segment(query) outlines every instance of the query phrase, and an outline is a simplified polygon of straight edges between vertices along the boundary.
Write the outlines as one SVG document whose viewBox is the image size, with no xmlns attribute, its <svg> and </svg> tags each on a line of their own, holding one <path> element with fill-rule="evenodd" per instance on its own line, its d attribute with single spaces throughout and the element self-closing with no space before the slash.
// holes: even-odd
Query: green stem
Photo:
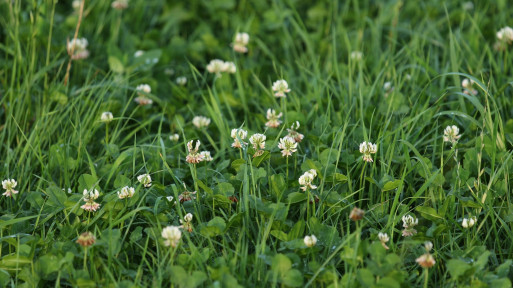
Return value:
<svg viewBox="0 0 513 288">
<path fill-rule="evenodd" d="M 428 270 L 426 267 L 424 270 L 424 286 L 422 287 L 427 288 L 428 286 Z"/>
</svg>

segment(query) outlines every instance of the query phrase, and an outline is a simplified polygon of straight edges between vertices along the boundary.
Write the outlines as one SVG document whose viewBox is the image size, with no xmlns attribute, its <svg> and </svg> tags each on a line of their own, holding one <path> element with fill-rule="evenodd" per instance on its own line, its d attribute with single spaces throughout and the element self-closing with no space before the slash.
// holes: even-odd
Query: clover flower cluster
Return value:
<svg viewBox="0 0 513 288">
<path fill-rule="evenodd" d="M 255 151 L 253 157 L 257 157 L 262 155 L 264 153 L 266 137 L 264 134 L 256 133 L 257 134 L 253 134 L 249 139 L 250 143 L 251 143 L 253 148 Z"/>
<path fill-rule="evenodd" d="M 67 48 L 68 54 L 74 60 L 76 60 L 85 59 L 89 57 L 89 52 L 87 49 L 88 44 L 88 40 L 85 38 L 79 38 L 75 39 L 71 39 L 67 44 Z"/>
<path fill-rule="evenodd" d="M 407 237 L 417 234 L 417 232 L 414 228 L 417 224 L 418 226 L 418 219 L 410 215 L 404 215 L 402 218 L 403 223 L 403 227 L 402 236 Z"/>
<path fill-rule="evenodd" d="M 84 189 L 83 194 L 83 199 L 86 203 L 80 207 L 83 209 L 90 212 L 97 211 L 97 210 L 100 206 L 100 204 L 95 202 L 96 198 L 97 200 L 99 196 L 99 192 L 97 189 L 93 189 L 87 190 L 89 189 Z"/>
<path fill-rule="evenodd" d="M 195 116 L 192 121 L 193 124 L 196 128 L 201 129 L 209 126 L 211 122 L 211 119 L 207 117 L 203 116 Z"/>
<path fill-rule="evenodd" d="M 231 136 L 234 140 L 234 141 L 231 146 L 231 147 L 236 148 L 241 148 L 245 145 L 247 145 L 247 143 L 243 141 L 247 136 L 247 131 L 242 129 L 232 129 L 231 132 Z"/>
<path fill-rule="evenodd" d="M 218 59 L 215 59 L 210 61 L 206 68 L 209 73 L 216 74 L 217 77 L 221 77 L 221 73 L 228 73 L 233 74 L 237 71 L 236 66 L 233 62 L 226 62 L 222 60 Z"/>
<path fill-rule="evenodd" d="M 373 160 L 371 154 L 375 154 L 377 151 L 377 145 L 370 142 L 365 142 L 365 141 L 361 143 L 359 147 L 359 151 L 363 154 L 363 160 L 367 162 L 373 162 Z"/>
<path fill-rule="evenodd" d="M 289 93 L 291 90 L 289 88 L 287 81 L 286 81 L 282 79 L 280 80 L 278 80 L 273 83 L 272 88 L 275 97 L 286 97 L 286 94 L 284 93 Z"/>
<path fill-rule="evenodd" d="M 131 198 L 135 194 L 135 190 L 133 187 L 125 186 L 119 191 L 117 193 L 119 199 Z"/>
<path fill-rule="evenodd" d="M 279 119 L 284 115 L 280 111 L 279 115 L 274 109 L 270 109 L 270 107 L 267 111 L 266 117 L 268 121 L 264 125 L 270 128 L 277 128 L 283 122 Z"/>
<path fill-rule="evenodd" d="M 147 105 L 151 105 L 153 102 L 154 101 L 147 97 L 147 95 L 151 93 L 151 87 L 147 84 L 141 84 L 137 86 L 136 89 L 138 96 L 133 100 L 137 103 L 142 106 Z"/>
<path fill-rule="evenodd" d="M 297 152 L 297 143 L 294 139 L 294 138 L 287 136 L 286 136 L 282 138 L 281 137 L 278 145 L 278 149 L 279 147 L 281 149 L 282 157 L 287 157 L 291 156 L 294 152 Z"/>
<path fill-rule="evenodd" d="M 430 252 L 432 250 L 433 246 L 432 242 L 428 241 L 424 243 L 424 246 L 426 253 L 417 258 L 416 261 L 421 267 L 428 269 L 432 267 L 436 262 Z"/>
<path fill-rule="evenodd" d="M 310 170 L 306 172 L 301 176 L 300 176 L 298 181 L 301 186 L 300 189 L 304 191 L 305 191 L 308 189 L 317 189 L 317 186 L 312 184 L 313 181 L 317 175 L 317 173 L 315 169 L 310 169 Z"/>
<path fill-rule="evenodd" d="M 18 184 L 16 180 L 12 179 L 7 179 L 2 181 L 2 186 L 4 190 L 6 190 L 2 195 L 6 197 L 12 197 L 13 194 L 18 194 L 18 191 L 14 189 L 17 185 Z"/>
<path fill-rule="evenodd" d="M 457 126 L 453 125 L 451 126 L 447 126 L 444 130 L 443 141 L 445 142 L 449 142 L 453 144 L 457 143 L 457 142 L 461 136 L 460 134 L 459 136 L 459 129 Z"/>
<path fill-rule="evenodd" d="M 247 53 L 248 51 L 247 45 L 248 45 L 250 37 L 248 33 L 242 32 L 244 33 L 236 33 L 233 45 L 233 49 L 235 52 L 242 53 Z"/>
</svg>

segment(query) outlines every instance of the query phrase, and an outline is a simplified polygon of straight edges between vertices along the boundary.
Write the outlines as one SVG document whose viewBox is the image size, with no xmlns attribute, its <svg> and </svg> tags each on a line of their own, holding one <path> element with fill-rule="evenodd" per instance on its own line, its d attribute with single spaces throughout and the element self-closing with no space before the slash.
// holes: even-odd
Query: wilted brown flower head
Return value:
<svg viewBox="0 0 513 288">
<path fill-rule="evenodd" d="M 90 232 L 88 231 L 83 233 L 82 233 L 78 238 L 76 242 L 83 247 L 88 247 L 94 244 L 96 240 L 95 236 Z"/>
<path fill-rule="evenodd" d="M 352 211 L 350 213 L 349 218 L 354 221 L 357 221 L 362 219 L 365 213 L 365 211 L 356 207 L 354 207 Z"/>
</svg>

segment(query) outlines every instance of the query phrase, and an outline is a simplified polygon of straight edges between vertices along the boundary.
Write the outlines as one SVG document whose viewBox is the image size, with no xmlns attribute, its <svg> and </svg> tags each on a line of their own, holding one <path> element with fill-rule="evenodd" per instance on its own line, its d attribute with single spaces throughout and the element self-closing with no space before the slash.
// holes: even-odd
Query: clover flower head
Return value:
<svg viewBox="0 0 513 288">
<path fill-rule="evenodd" d="M 297 121 L 292 124 L 291 128 L 289 128 L 287 129 L 288 133 L 288 136 L 294 138 L 294 140 L 298 143 L 299 143 L 303 140 L 304 136 L 304 135 L 296 131 L 300 127 L 300 125 L 299 121 Z"/>
<path fill-rule="evenodd" d="M 402 218 L 404 231 L 403 229 L 402 234 L 402 236 L 407 237 L 415 235 L 417 232 L 414 228 L 417 224 L 418 226 L 418 219 L 410 215 L 404 215 Z"/>
<path fill-rule="evenodd" d="M 87 202 L 92 200 L 93 201 L 97 199 L 98 199 L 99 195 L 99 191 L 97 189 L 93 189 L 87 190 L 89 189 L 84 189 L 83 194 L 83 200 Z"/>
<path fill-rule="evenodd" d="M 234 140 L 234 141 L 231 146 L 231 147 L 236 148 L 241 148 L 245 145 L 248 144 L 243 141 L 247 136 L 247 131 L 242 129 L 237 129 L 237 128 L 231 130 L 231 136 Z"/>
<path fill-rule="evenodd" d="M 89 54 L 89 52 L 87 49 L 88 44 L 88 40 L 85 38 L 78 38 L 76 39 L 72 39 L 67 43 L 67 47 L 68 55 L 70 55 L 73 60 L 78 60 L 88 58 Z"/>
<path fill-rule="evenodd" d="M 210 63 L 206 66 L 208 72 L 211 73 L 219 73 L 223 72 L 224 68 L 224 61 L 223 61 L 219 59 L 214 59 L 210 61 Z"/>
<path fill-rule="evenodd" d="M 463 10 L 468 11 L 470 11 L 474 9 L 474 5 L 473 2 L 469 1 L 468 1 L 462 4 L 462 6 Z"/>
<path fill-rule="evenodd" d="M 352 211 L 350 213 L 349 218 L 354 221 L 357 221 L 363 219 L 365 212 L 365 211 L 357 207 L 354 207 Z"/>
<path fill-rule="evenodd" d="M 297 150 L 297 144 L 294 139 L 288 136 L 284 136 L 286 137 L 280 138 L 280 141 L 277 147 L 281 149 L 282 157 L 288 157 L 292 155 L 292 153 L 296 152 Z"/>
<path fill-rule="evenodd" d="M 209 162 L 213 160 L 213 156 L 212 158 L 210 151 L 202 151 L 201 150 L 200 155 L 203 156 L 203 161 L 205 161 Z"/>
<path fill-rule="evenodd" d="M 473 217 L 465 218 L 463 219 L 462 223 L 462 227 L 466 229 L 473 227 L 476 224 L 477 220 L 477 219 L 474 215 Z"/>
<path fill-rule="evenodd" d="M 87 232 L 82 233 L 78 238 L 76 242 L 77 243 L 81 246 L 84 247 L 88 247 L 92 245 L 96 242 L 96 238 L 93 233 L 87 231 Z"/>
<path fill-rule="evenodd" d="M 138 176 L 137 175 L 137 179 L 145 188 L 151 187 L 152 183 L 152 180 L 150 175 L 148 174 L 143 174 Z"/>
<path fill-rule="evenodd" d="M 175 81 L 176 81 L 177 84 L 181 86 L 185 86 L 187 83 L 187 78 L 184 76 L 180 76 L 182 77 L 177 77 Z"/>
<path fill-rule="evenodd" d="M 187 143 L 188 153 L 188 154 L 186 157 L 186 162 L 193 164 L 196 164 L 202 161 L 203 161 L 205 156 L 198 152 L 199 150 L 200 142 L 201 141 L 197 140 L 195 148 L 193 148 L 193 140 L 192 140 Z"/>
<path fill-rule="evenodd" d="M 181 220 L 180 218 L 180 223 L 183 224 L 179 227 L 185 229 L 190 232 L 192 232 L 192 223 L 193 215 L 191 213 L 187 213 L 184 217 L 184 220 Z"/>
<path fill-rule="evenodd" d="M 468 95 L 472 94 L 473 95 L 477 95 L 478 93 L 478 91 L 477 90 L 473 88 L 474 83 L 476 83 L 473 80 L 466 78 L 464 79 L 463 79 L 461 84 L 464 89 L 463 93 L 467 94 Z"/>
<path fill-rule="evenodd" d="M 135 188 L 126 186 L 121 189 L 121 190 L 117 192 L 118 196 L 119 199 L 132 198 L 135 193 Z"/>
<path fill-rule="evenodd" d="M 6 191 L 1 195 L 8 197 L 12 197 L 13 194 L 18 194 L 19 191 L 13 189 L 17 186 L 17 181 L 14 179 L 7 179 L 2 181 L 2 186 Z"/>
<path fill-rule="evenodd" d="M 127 8 L 128 8 L 128 0 L 115 0 L 117 1 L 113 1 L 111 5 L 112 7 L 113 8 L 119 10 L 123 10 Z"/>
<path fill-rule="evenodd" d="M 179 243 L 182 236 L 182 233 L 178 226 L 168 226 L 163 229 L 163 230 L 161 234 L 162 238 L 166 239 L 165 240 L 163 245 L 168 246 L 176 247 Z"/>
<path fill-rule="evenodd" d="M 171 135 L 170 134 L 169 138 L 171 141 L 176 142 L 178 141 L 180 137 L 179 134 L 175 133 Z"/>
<path fill-rule="evenodd" d="M 426 251 L 426 253 L 417 258 L 416 261 L 420 266 L 427 269 L 432 267 L 436 262 L 430 252 L 432 250 L 433 246 L 432 242 L 428 241 L 424 243 L 424 247 Z"/>
<path fill-rule="evenodd" d="M 257 157 L 263 154 L 265 147 L 266 136 L 264 134 L 256 133 L 257 134 L 253 134 L 249 139 L 249 140 L 252 145 L 254 150 L 256 151 L 253 157 Z"/>
<path fill-rule="evenodd" d="M 134 53 L 134 57 L 137 58 L 143 55 L 144 55 L 145 52 L 142 50 L 138 50 Z"/>
<path fill-rule="evenodd" d="M 508 26 L 505 27 L 500 29 L 496 34 L 498 40 L 505 43 L 510 44 L 513 42 L 513 28 L 512 28 Z"/>
<path fill-rule="evenodd" d="M 353 51 L 350 56 L 352 60 L 358 61 L 362 60 L 363 56 L 363 53 L 360 51 Z"/>
<path fill-rule="evenodd" d="M 308 247 L 312 247 L 316 245 L 317 241 L 317 240 L 316 236 L 312 234 L 313 235 L 307 236 L 305 236 L 304 239 L 304 244 Z"/>
<path fill-rule="evenodd" d="M 359 147 L 359 151 L 363 154 L 363 160 L 367 162 L 373 162 L 373 160 L 371 156 L 371 154 L 375 154 L 377 151 L 377 145 L 370 142 L 367 142 L 365 141 L 361 143 Z"/>
<path fill-rule="evenodd" d="M 136 90 L 139 96 L 134 99 L 135 102 L 142 106 L 147 105 L 151 105 L 153 102 L 154 101 L 147 97 L 148 96 L 146 95 L 151 93 L 151 87 L 147 84 L 141 84 L 136 87 Z"/>
<path fill-rule="evenodd" d="M 98 210 L 100 206 L 100 204 L 95 202 L 96 201 L 88 201 L 83 205 L 80 207 L 85 210 L 90 212 L 94 212 Z"/>
<path fill-rule="evenodd" d="M 447 126 L 444 131 L 443 140 L 445 142 L 450 142 L 453 144 L 455 144 L 461 136 L 460 134 L 459 136 L 459 129 L 457 126 L 453 125 L 451 126 Z"/>
<path fill-rule="evenodd" d="M 383 247 L 388 250 L 389 248 L 386 244 L 390 239 L 387 233 L 378 232 L 378 237 Z"/>
<path fill-rule="evenodd" d="M 276 97 L 286 97 L 285 93 L 287 93 L 291 91 L 289 88 L 288 84 L 285 80 L 281 79 L 274 82 L 272 86 L 272 90 L 275 92 L 274 95 Z"/>
<path fill-rule="evenodd" d="M 268 121 L 264 125 L 270 128 L 277 128 L 282 122 L 283 121 L 279 120 L 283 115 L 283 113 L 276 114 L 276 111 L 273 109 L 268 109 L 267 112 L 266 117 Z"/>
<path fill-rule="evenodd" d="M 243 33 L 237 33 L 235 36 L 234 42 L 233 45 L 233 49 L 235 52 L 242 53 L 247 53 L 248 51 L 247 44 L 248 46 L 249 40 L 250 38 L 248 33 Z"/>
<path fill-rule="evenodd" d="M 232 74 L 236 73 L 237 69 L 235 63 L 231 62 L 224 62 L 224 66 L 223 71 L 224 72 Z"/>
<path fill-rule="evenodd" d="M 192 191 L 192 192 L 187 189 L 185 184 L 184 183 L 184 188 L 185 188 L 184 192 L 181 193 L 178 197 L 178 201 L 181 203 L 188 201 L 190 201 L 196 199 L 196 197 L 197 191 Z"/>
<path fill-rule="evenodd" d="M 193 125 L 199 129 L 206 127 L 208 127 L 211 122 L 211 119 L 207 117 L 203 116 L 195 116 L 192 121 Z"/>
<path fill-rule="evenodd" d="M 300 189 L 304 191 L 305 191 L 308 189 L 317 189 L 317 186 L 312 184 L 312 183 L 314 179 L 317 175 L 316 170 L 312 169 L 310 169 L 310 170 L 306 172 L 301 176 L 300 176 L 298 181 L 301 186 Z"/>
<path fill-rule="evenodd" d="M 113 114 L 110 112 L 103 112 L 101 115 L 101 122 L 108 123 L 112 121 L 113 119 Z"/>
<path fill-rule="evenodd" d="M 74 10 L 78 10 L 80 7 L 82 0 L 74 0 L 72 3 L 72 7 Z"/>
</svg>

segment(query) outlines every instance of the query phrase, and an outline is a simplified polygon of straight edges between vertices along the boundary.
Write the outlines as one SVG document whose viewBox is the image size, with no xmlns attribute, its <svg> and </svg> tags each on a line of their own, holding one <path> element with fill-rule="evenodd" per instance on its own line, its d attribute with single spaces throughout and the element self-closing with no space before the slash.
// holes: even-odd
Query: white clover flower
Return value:
<svg viewBox="0 0 513 288">
<path fill-rule="evenodd" d="M 200 154 L 203 158 L 203 161 L 205 161 L 209 162 L 213 160 L 212 155 L 211 157 L 210 151 L 201 151 Z"/>
<path fill-rule="evenodd" d="M 217 59 L 213 59 L 215 60 L 211 60 L 209 64 L 208 64 L 206 68 L 209 73 L 214 73 L 219 76 L 220 76 L 220 73 L 225 71 L 225 62 L 221 60 Z"/>
<path fill-rule="evenodd" d="M 250 38 L 248 33 L 237 33 L 235 36 L 234 42 L 233 45 L 233 49 L 235 52 L 242 53 L 246 53 L 248 52 L 248 48 L 245 46 L 247 46 L 249 42 L 249 38 Z"/>
<path fill-rule="evenodd" d="M 112 121 L 113 119 L 113 114 L 110 112 L 103 112 L 101 115 L 101 122 L 108 123 Z"/>
<path fill-rule="evenodd" d="M 133 197 L 133 196 L 135 192 L 135 188 L 126 186 L 121 189 L 121 190 L 117 192 L 119 199 L 129 198 Z"/>
<path fill-rule="evenodd" d="M 192 121 L 193 125 L 200 129 L 206 127 L 208 127 L 211 122 L 211 119 L 207 117 L 203 116 L 195 116 Z"/>
<path fill-rule="evenodd" d="M 474 9 L 474 5 L 473 2 L 469 1 L 462 4 L 462 6 L 463 10 L 468 11 L 470 11 Z"/>
<path fill-rule="evenodd" d="M 236 73 L 237 70 L 236 67 L 235 63 L 231 62 L 225 62 L 224 64 L 224 68 L 223 72 L 229 73 L 232 74 Z"/>
<path fill-rule="evenodd" d="M 187 213 L 184 217 L 184 220 L 181 220 L 180 218 L 180 223 L 183 224 L 179 227 L 185 229 L 190 232 L 192 232 L 192 223 L 193 215 L 191 213 Z"/>
<path fill-rule="evenodd" d="M 186 162 L 193 164 L 196 164 L 202 161 L 203 161 L 205 156 L 198 152 L 200 144 L 200 142 L 201 141 L 197 140 L 195 148 L 193 148 L 193 140 L 192 140 L 187 143 L 188 153 L 188 154 L 186 157 Z"/>
<path fill-rule="evenodd" d="M 432 250 L 433 246 L 432 242 L 428 241 L 427 240 L 424 244 L 424 249 L 425 247 L 426 252 L 430 252 Z"/>
<path fill-rule="evenodd" d="M 88 42 L 86 38 L 79 38 L 75 39 L 71 39 L 67 44 L 67 47 L 68 55 L 70 55 L 73 60 L 78 60 L 88 58 L 89 54 L 89 51 L 87 50 Z"/>
<path fill-rule="evenodd" d="M 146 188 L 151 187 L 152 183 L 151 183 L 152 181 L 151 176 L 148 174 L 144 174 L 137 176 L 137 180 Z"/>
<path fill-rule="evenodd" d="M 88 189 L 84 189 L 83 194 L 83 200 L 87 202 L 96 200 L 99 196 L 99 192 L 97 189 L 93 189 L 89 190 Z"/>
<path fill-rule="evenodd" d="M 288 157 L 292 155 L 292 153 L 296 152 L 297 150 L 297 144 L 294 139 L 288 136 L 283 137 L 285 138 L 281 138 L 279 143 L 278 146 L 281 149 L 282 157 Z"/>
<path fill-rule="evenodd" d="M 358 61 L 362 60 L 363 56 L 363 53 L 359 51 L 353 51 L 350 56 L 352 60 Z"/>
<path fill-rule="evenodd" d="M 244 140 L 247 136 L 247 131 L 242 129 L 237 129 L 237 128 L 231 130 L 231 136 L 234 140 L 234 141 L 231 146 L 231 147 L 236 148 L 242 148 L 242 146 L 248 144 L 241 140 Z"/>
<path fill-rule="evenodd" d="M 184 221 L 189 222 L 191 222 L 193 218 L 193 215 L 191 213 L 187 213 L 184 217 Z"/>
<path fill-rule="evenodd" d="M 141 56 L 145 53 L 143 50 L 138 50 L 134 53 L 134 57 L 137 58 Z"/>
<path fill-rule="evenodd" d="M 117 1 L 113 1 L 111 5 L 112 7 L 113 8 L 119 10 L 123 10 L 127 8 L 128 8 L 128 0 L 115 0 Z"/>
<path fill-rule="evenodd" d="M 176 247 L 179 243 L 180 240 L 182 236 L 182 233 L 179 227 L 173 226 L 168 226 L 163 229 L 161 236 L 165 239 L 164 244 L 165 246 L 169 246 Z"/>
<path fill-rule="evenodd" d="M 305 236 L 304 239 L 304 244 L 308 247 L 312 247 L 316 245 L 317 241 L 317 240 L 316 236 L 312 234 L 311 236 Z"/>
<path fill-rule="evenodd" d="M 140 96 L 141 95 L 150 94 L 151 92 L 151 87 L 147 84 L 141 84 L 136 87 L 136 90 Z"/>
<path fill-rule="evenodd" d="M 378 237 L 383 247 L 388 250 L 389 248 L 386 244 L 390 239 L 388 235 L 386 234 L 388 233 L 384 233 L 380 232 L 378 233 Z"/>
<path fill-rule="evenodd" d="M 252 145 L 255 152 L 253 156 L 253 157 L 257 157 L 262 155 L 264 153 L 266 137 L 264 134 L 256 133 L 249 138 L 249 140 Z"/>
<path fill-rule="evenodd" d="M 461 136 L 460 134 L 459 136 L 459 129 L 457 126 L 453 125 L 454 126 L 447 126 L 444 131 L 443 141 L 446 142 L 450 142 L 453 144 L 455 144 Z"/>
<path fill-rule="evenodd" d="M 304 175 L 300 176 L 298 181 L 301 186 L 300 189 L 304 191 L 305 191 L 308 189 L 317 189 L 317 186 L 312 184 L 312 183 L 314 179 L 317 175 L 316 171 L 313 169 L 312 169 L 302 174 Z"/>
<path fill-rule="evenodd" d="M 136 90 L 138 94 L 138 97 L 137 97 L 133 100 L 138 103 L 138 104 L 142 106 L 147 105 L 151 105 L 153 102 L 154 101 L 147 97 L 148 96 L 146 95 L 151 93 L 151 87 L 147 84 L 141 84 L 136 87 Z"/>
<path fill-rule="evenodd" d="M 465 79 L 462 80 L 462 84 L 461 84 L 464 89 L 463 93 L 467 94 L 468 95 L 472 94 L 477 96 L 478 92 L 477 90 L 473 88 L 474 83 L 476 83 L 473 80 L 465 78 Z"/>
<path fill-rule="evenodd" d="M 377 145 L 370 142 L 365 142 L 365 141 L 360 144 L 359 149 L 360 153 L 364 154 L 363 155 L 363 160 L 367 162 L 373 162 L 373 160 L 371 156 L 371 154 L 375 154 L 377 151 Z"/>
<path fill-rule="evenodd" d="M 178 141 L 180 137 L 179 134 L 173 133 L 175 134 L 170 135 L 169 138 L 171 141 L 176 142 Z"/>
<path fill-rule="evenodd" d="M 505 43 L 510 44 L 513 42 L 513 30 L 511 27 L 507 26 L 498 31 L 496 34 L 498 40 Z"/>
<path fill-rule="evenodd" d="M 294 138 L 294 140 L 298 143 L 300 143 L 304 137 L 304 135 L 296 131 L 300 126 L 300 125 L 299 121 L 297 121 L 293 123 L 290 129 L 287 129 L 288 133 L 288 136 Z"/>
<path fill-rule="evenodd" d="M 287 93 L 291 91 L 289 88 L 288 84 L 285 80 L 281 79 L 283 80 L 278 80 L 274 82 L 272 86 L 272 90 L 275 92 L 274 95 L 276 97 L 286 97 L 285 93 Z"/>
<path fill-rule="evenodd" d="M 266 117 L 268 121 L 264 125 L 270 128 L 275 128 L 279 126 L 282 122 L 281 120 L 278 120 L 282 117 L 283 113 L 276 114 L 276 111 L 273 109 L 268 109 L 267 112 Z"/>
<path fill-rule="evenodd" d="M 165 68 L 164 73 L 165 75 L 170 76 L 174 75 L 175 74 L 175 70 L 172 68 Z"/>
<path fill-rule="evenodd" d="M 17 181 L 14 179 L 7 179 L 2 181 L 2 186 L 6 191 L 1 195 L 8 197 L 12 197 L 13 194 L 18 194 L 19 191 L 13 189 L 17 186 Z"/>
<path fill-rule="evenodd" d="M 412 227 L 416 227 L 414 226 L 418 225 L 418 219 L 413 217 L 410 215 L 404 215 L 402 218 L 403 224 L 403 228 L 405 228 L 402 232 L 402 236 L 406 237 L 415 235 L 418 232 Z"/>
<path fill-rule="evenodd" d="M 97 203 L 93 200 L 96 200 L 99 196 L 99 194 L 98 190 L 94 189 L 88 190 L 89 189 L 84 189 L 83 194 L 83 199 L 86 203 L 80 207 L 83 209 L 90 212 L 96 211 L 100 206 L 101 205 Z"/>
<path fill-rule="evenodd" d="M 176 79 L 176 83 L 181 86 L 185 86 L 187 83 L 187 78 L 184 76 L 180 76 L 182 77 L 177 77 Z"/>
<path fill-rule="evenodd" d="M 74 10 L 78 10 L 80 7 L 82 0 L 75 0 L 72 2 L 72 6 Z"/>
<path fill-rule="evenodd" d="M 477 222 L 477 218 L 474 216 L 475 217 L 465 218 L 463 219 L 462 223 L 462 227 L 466 229 L 469 228 L 473 227 L 476 223 Z"/>
</svg>

